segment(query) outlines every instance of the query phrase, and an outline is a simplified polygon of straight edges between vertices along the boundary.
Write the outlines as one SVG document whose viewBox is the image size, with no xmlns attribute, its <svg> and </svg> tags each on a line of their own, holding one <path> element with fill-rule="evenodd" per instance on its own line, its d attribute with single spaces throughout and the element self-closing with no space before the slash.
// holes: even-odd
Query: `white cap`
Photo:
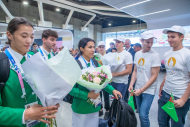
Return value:
<svg viewBox="0 0 190 127">
<path fill-rule="evenodd" d="M 104 41 L 100 41 L 98 44 L 98 46 L 103 45 L 105 46 L 105 42 Z"/>
<path fill-rule="evenodd" d="M 116 41 L 117 41 L 117 40 L 121 42 L 125 43 L 125 39 L 120 37 L 116 39 L 113 40 Z"/>
<path fill-rule="evenodd" d="M 146 39 L 155 38 L 154 34 L 150 31 L 146 31 L 141 34 L 141 39 Z"/>
<path fill-rule="evenodd" d="M 170 28 L 166 29 L 163 30 L 164 35 L 165 33 L 166 35 L 168 31 L 171 31 L 183 34 L 184 35 L 185 35 L 185 31 L 183 27 L 175 25 Z"/>
</svg>

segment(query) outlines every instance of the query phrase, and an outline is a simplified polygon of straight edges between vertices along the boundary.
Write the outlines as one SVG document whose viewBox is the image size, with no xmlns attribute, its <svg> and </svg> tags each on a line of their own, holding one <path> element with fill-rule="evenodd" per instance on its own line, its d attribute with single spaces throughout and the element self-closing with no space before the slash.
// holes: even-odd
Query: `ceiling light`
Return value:
<svg viewBox="0 0 190 127">
<path fill-rule="evenodd" d="M 133 23 L 136 23 L 136 20 L 133 20 Z"/>
<path fill-rule="evenodd" d="M 28 2 L 27 1 L 23 1 L 23 4 L 28 5 Z"/>
<path fill-rule="evenodd" d="M 59 12 L 60 10 L 60 8 L 56 8 L 56 11 Z"/>
<path fill-rule="evenodd" d="M 121 8 L 121 9 L 133 6 L 144 3 L 149 1 L 151 0 L 146 0 L 141 2 L 140 2 L 126 6 Z"/>
<path fill-rule="evenodd" d="M 170 11 L 170 9 L 166 9 L 168 10 L 164 10 L 155 12 L 142 15 L 136 16 L 134 17 L 140 17 L 150 15 L 163 12 L 168 11 Z"/>
<path fill-rule="evenodd" d="M 111 26 L 111 23 L 107 24 L 110 26 Z"/>
</svg>

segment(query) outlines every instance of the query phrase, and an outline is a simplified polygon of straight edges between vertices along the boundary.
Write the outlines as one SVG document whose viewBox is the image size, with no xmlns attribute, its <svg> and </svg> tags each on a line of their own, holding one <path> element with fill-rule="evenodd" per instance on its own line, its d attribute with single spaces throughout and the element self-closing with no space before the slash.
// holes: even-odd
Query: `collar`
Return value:
<svg viewBox="0 0 190 127">
<path fill-rule="evenodd" d="M 24 56 L 14 50 L 10 47 L 9 49 L 8 47 L 8 50 L 14 59 L 16 58 L 19 62 L 22 60 L 23 57 Z M 26 59 L 28 58 L 27 53 L 24 55 Z"/>
<path fill-rule="evenodd" d="M 46 55 L 47 56 L 49 56 L 47 55 L 51 53 L 50 51 L 50 53 L 41 46 L 40 48 L 41 48 Z"/>
<path fill-rule="evenodd" d="M 86 68 L 86 64 L 82 58 L 81 55 L 78 59 L 81 63 L 83 67 L 83 69 Z M 86 61 L 88 65 L 88 63 L 90 63 L 90 67 L 93 67 L 94 69 L 94 67 L 91 61 L 89 62 L 83 57 Z"/>
<path fill-rule="evenodd" d="M 130 46 L 128 50 L 126 47 L 127 52 L 128 51 L 132 48 Z"/>
</svg>

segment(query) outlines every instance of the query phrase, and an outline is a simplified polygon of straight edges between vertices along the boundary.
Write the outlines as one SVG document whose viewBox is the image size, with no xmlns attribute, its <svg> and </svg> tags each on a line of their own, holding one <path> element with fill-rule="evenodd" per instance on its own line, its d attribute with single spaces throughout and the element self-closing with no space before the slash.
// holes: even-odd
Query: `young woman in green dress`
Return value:
<svg viewBox="0 0 190 127">
<path fill-rule="evenodd" d="M 73 109 L 72 118 L 72 126 L 75 127 L 98 127 L 99 119 L 99 112 L 101 108 L 101 104 L 97 107 L 87 102 L 88 99 L 94 99 L 98 98 L 99 94 L 100 93 L 94 93 L 94 91 L 90 91 L 86 88 L 82 86 L 79 84 L 78 84 L 71 90 L 70 95 L 74 96 L 74 99 L 72 105 L 72 111 Z M 93 58 L 95 50 L 95 41 L 89 38 L 82 38 L 79 43 L 78 48 L 80 51 L 80 56 L 78 59 L 81 64 L 83 69 L 85 68 L 92 67 L 96 68 L 96 67 L 93 61 L 95 61 Z M 120 92 L 114 89 L 111 85 L 108 85 L 103 89 L 107 92 L 116 96 L 117 97 L 118 95 L 122 96 Z"/>
</svg>

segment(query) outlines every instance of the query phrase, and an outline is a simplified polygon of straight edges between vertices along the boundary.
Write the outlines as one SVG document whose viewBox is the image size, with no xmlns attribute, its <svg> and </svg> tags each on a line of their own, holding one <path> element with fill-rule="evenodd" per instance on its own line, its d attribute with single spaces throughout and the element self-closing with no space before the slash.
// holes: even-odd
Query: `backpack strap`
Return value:
<svg viewBox="0 0 190 127">
<path fill-rule="evenodd" d="M 8 80 L 10 72 L 10 65 L 9 60 L 7 56 L 4 52 L 1 52 L 0 55 L 0 89 L 4 88 L 6 80 L 7 81 Z"/>
<path fill-rule="evenodd" d="M 83 68 L 81 63 L 77 58 L 76 61 L 80 67 L 82 71 Z"/>
<path fill-rule="evenodd" d="M 93 57 L 92 60 L 95 66 L 98 67 L 99 67 L 97 60 L 96 61 Z"/>
</svg>

